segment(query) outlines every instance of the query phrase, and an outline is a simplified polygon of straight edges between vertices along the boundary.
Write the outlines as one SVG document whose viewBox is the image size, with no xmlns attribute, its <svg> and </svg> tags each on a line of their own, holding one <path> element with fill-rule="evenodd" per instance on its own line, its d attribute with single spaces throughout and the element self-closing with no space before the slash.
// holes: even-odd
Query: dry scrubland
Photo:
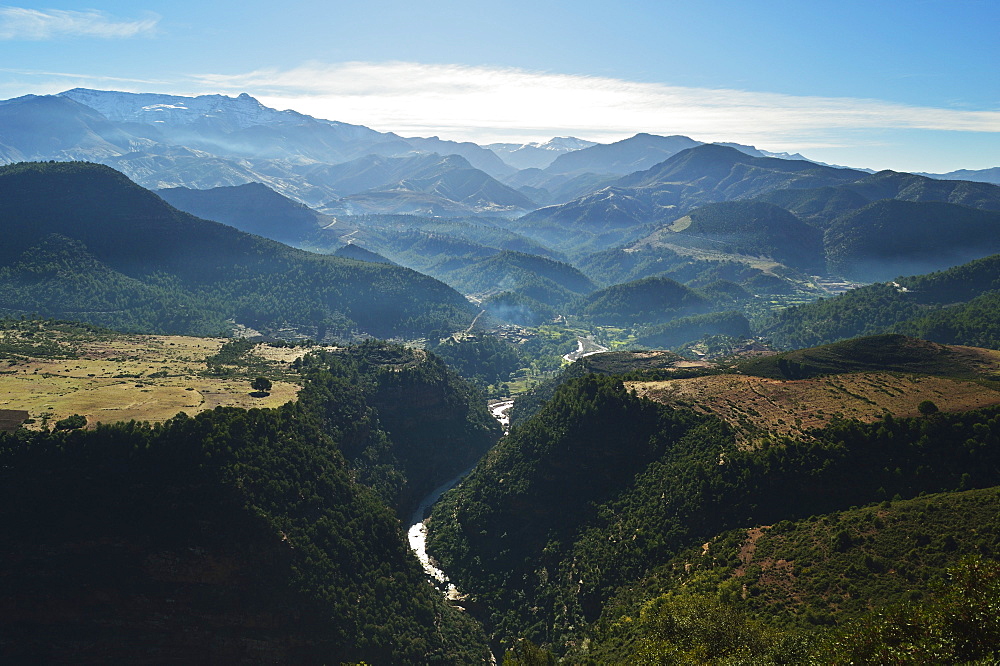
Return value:
<svg viewBox="0 0 1000 666">
<path fill-rule="evenodd" d="M 932 400 L 942 412 L 962 411 L 1000 404 L 1000 393 L 975 382 L 930 376 L 883 372 L 864 372 L 795 380 L 781 380 L 739 375 L 720 375 L 652 382 L 626 382 L 627 388 L 636 390 L 637 394 L 665 404 L 690 407 L 702 413 L 713 413 L 732 425 L 744 447 L 750 445 L 755 437 L 762 433 L 792 434 L 823 426 L 838 417 L 870 422 L 879 420 L 886 412 L 898 417 L 918 416 L 917 404 L 925 400 Z"/>
<path fill-rule="evenodd" d="M 50 331 L 45 336 L 75 358 L 39 358 L 25 355 L 0 361 L 0 409 L 25 409 L 36 422 L 25 427 L 37 429 L 74 414 L 85 415 L 89 423 L 137 420 L 156 422 L 166 420 L 181 411 L 192 414 L 218 406 L 255 407 L 275 407 L 295 398 L 299 388 L 297 384 L 275 380 L 269 395 L 260 397 L 253 395 L 246 375 L 212 377 L 207 374 L 206 358 L 217 353 L 226 340 L 177 336 L 97 336 L 88 340 L 71 339 Z M 278 374 L 288 364 L 309 350 L 305 348 L 273 348 L 260 344 L 251 351 Z M 263 373 L 274 379 L 275 374 Z"/>
</svg>

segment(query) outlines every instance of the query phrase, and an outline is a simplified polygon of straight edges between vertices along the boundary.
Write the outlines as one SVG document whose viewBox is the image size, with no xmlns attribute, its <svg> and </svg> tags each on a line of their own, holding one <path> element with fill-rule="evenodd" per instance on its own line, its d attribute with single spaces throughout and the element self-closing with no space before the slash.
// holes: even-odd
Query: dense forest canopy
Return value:
<svg viewBox="0 0 1000 666">
<path fill-rule="evenodd" d="M 3 620 L 4 660 L 73 659 L 84 647 L 104 661 L 141 661 L 154 657 L 188 660 L 314 662 L 364 660 L 374 663 L 471 663 L 485 658 L 485 642 L 476 624 L 440 599 L 405 546 L 397 515 L 411 511 L 418 497 L 482 454 L 499 432 L 472 390 L 434 358 L 377 342 L 333 354 L 308 357 L 302 367 L 305 381 L 299 400 L 275 410 L 220 408 L 190 418 L 182 413 L 162 424 L 115 423 L 84 430 L 0 434 L 1 509 L 9 528 L 6 552 L 17 554 L 8 571 L 15 573 L 7 592 L 15 602 Z M 400 401 L 401 391 L 412 393 L 418 401 Z"/>
</svg>

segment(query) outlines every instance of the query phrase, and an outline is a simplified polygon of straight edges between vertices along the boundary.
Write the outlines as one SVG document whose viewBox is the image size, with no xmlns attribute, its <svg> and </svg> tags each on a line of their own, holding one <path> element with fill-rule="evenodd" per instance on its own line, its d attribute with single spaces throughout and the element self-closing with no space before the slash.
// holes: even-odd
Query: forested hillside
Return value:
<svg viewBox="0 0 1000 666">
<path fill-rule="evenodd" d="M 485 259 L 471 264 L 453 272 L 447 279 L 467 293 L 496 293 L 502 291 L 512 291 L 551 306 L 564 305 L 578 295 L 589 293 L 595 288 L 591 280 L 571 265 L 543 257 L 519 252 L 504 251 Z"/>
<path fill-rule="evenodd" d="M 206 190 L 192 189 L 183 187 L 163 189 L 156 192 L 163 199 L 178 209 L 204 219 L 223 223 L 241 230 L 285 243 L 294 244 L 311 235 L 319 228 L 331 224 L 333 219 L 279 194 L 260 183 L 249 183 L 244 185 L 214 188 Z"/>
<path fill-rule="evenodd" d="M 787 266 L 812 273 L 821 273 L 824 268 L 822 237 L 820 230 L 806 223 L 787 211 L 774 205 L 756 202 L 729 201 L 700 207 L 667 227 L 672 233 L 660 232 L 664 241 L 714 249 L 723 248 L 727 253 L 769 257 Z"/>
<path fill-rule="evenodd" d="M 487 658 L 481 630 L 465 615 L 443 602 L 406 549 L 396 514 L 411 510 L 416 498 L 475 459 L 495 440 L 499 430 L 469 388 L 432 358 L 379 343 L 309 359 L 303 365 L 306 382 L 299 400 L 274 410 L 216 409 L 191 418 L 181 414 L 159 426 L 133 422 L 99 426 L 95 429 L 0 435 L 1 512 L 9 529 L 5 542 L 7 583 L 0 654 L 6 662 L 75 661 L 84 652 L 97 661 L 335 662 L 364 660 L 373 663 L 474 663 Z"/>
<path fill-rule="evenodd" d="M 966 264 L 928 274 L 901 278 L 891 283 L 877 283 L 849 291 L 841 295 L 777 311 L 763 318 L 758 328 L 759 334 L 768 337 L 779 347 L 788 349 L 813 346 L 858 336 L 887 332 L 899 332 L 946 344 L 963 344 L 1000 349 L 1000 333 L 996 294 L 1000 286 L 1000 255 L 993 255 Z"/>
<path fill-rule="evenodd" d="M 0 215 L 9 220 L 0 254 L 0 311 L 7 316 L 36 313 L 132 330 L 169 333 L 220 334 L 236 323 L 273 333 L 287 326 L 298 334 L 321 339 L 328 335 L 345 339 L 364 332 L 384 337 L 421 334 L 431 329 L 466 326 L 473 316 L 471 306 L 455 291 L 433 279 L 404 268 L 311 254 L 182 213 L 107 167 L 83 163 L 28 163 L 0 167 Z"/>
<path fill-rule="evenodd" d="M 598 323 L 628 325 L 637 323 L 650 324 L 660 323 L 664 320 L 702 313 L 712 309 L 709 298 L 666 277 L 649 277 L 640 280 L 616 285 L 593 293 L 578 300 L 576 309 L 579 314 Z"/>
<path fill-rule="evenodd" d="M 521 637 L 585 659 L 588 631 L 623 587 L 637 583 L 684 550 L 706 542 L 724 530 L 774 524 L 925 493 L 995 487 L 1000 481 L 997 409 L 905 419 L 887 415 L 871 424 L 835 419 L 826 427 L 803 436 L 758 440 L 756 448 L 738 448 L 731 430 L 718 419 L 632 397 L 616 379 L 590 375 L 565 383 L 546 406 L 499 444 L 461 487 L 446 496 L 434 511 L 431 528 L 431 549 L 463 591 L 485 606 L 487 629 L 497 641 Z M 655 627 L 648 626 L 642 640 L 655 640 Z M 866 590 L 859 606 L 878 601 Z M 711 622 L 726 623 L 721 610 Z"/>
<path fill-rule="evenodd" d="M 828 264 L 831 272 L 862 281 L 885 281 L 904 274 L 914 274 L 949 268 L 1000 250 L 1000 212 L 980 210 L 941 202 L 916 203 L 907 201 L 883 200 L 837 218 L 825 232 L 824 242 Z"/>
<path fill-rule="evenodd" d="M 989 663 L 1000 635 L 995 608 L 1000 599 L 1000 565 L 995 561 L 997 488 L 882 502 L 868 507 L 721 534 L 671 560 L 640 585 L 626 590 L 611 604 L 596 629 L 584 663 L 642 663 L 672 655 L 704 663 L 976 663 Z"/>
</svg>

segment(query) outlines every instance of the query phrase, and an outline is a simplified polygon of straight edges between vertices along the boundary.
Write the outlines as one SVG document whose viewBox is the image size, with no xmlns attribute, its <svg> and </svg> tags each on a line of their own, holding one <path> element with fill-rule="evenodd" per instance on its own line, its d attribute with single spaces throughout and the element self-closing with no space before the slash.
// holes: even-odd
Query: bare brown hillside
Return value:
<svg viewBox="0 0 1000 666">
<path fill-rule="evenodd" d="M 887 413 L 897 416 L 918 416 L 917 405 L 924 400 L 932 400 L 941 411 L 966 411 L 1000 403 L 1000 392 L 971 381 L 929 376 L 884 372 L 865 372 L 795 380 L 782 380 L 731 374 L 652 382 L 627 382 L 626 386 L 640 395 L 664 404 L 688 407 L 700 412 L 715 414 L 731 425 L 744 446 L 750 446 L 754 439 L 767 433 L 786 435 L 824 426 L 837 416 L 868 422 L 877 420 Z"/>
</svg>

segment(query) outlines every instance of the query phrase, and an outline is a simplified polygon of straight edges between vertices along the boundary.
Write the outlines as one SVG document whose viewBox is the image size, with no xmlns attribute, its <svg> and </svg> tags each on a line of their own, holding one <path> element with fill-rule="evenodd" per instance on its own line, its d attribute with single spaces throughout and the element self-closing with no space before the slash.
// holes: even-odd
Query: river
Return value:
<svg viewBox="0 0 1000 666">
<path fill-rule="evenodd" d="M 501 402 L 493 403 L 489 406 L 490 411 L 492 415 L 504 428 L 505 433 L 509 426 L 509 412 L 514 402 L 513 400 L 506 400 Z"/>
<path fill-rule="evenodd" d="M 455 486 L 471 472 L 475 464 L 433 490 L 421 501 L 410 518 L 407 536 L 409 546 L 415 554 L 432 583 L 450 600 L 458 601 L 463 598 L 455 586 L 450 582 L 446 574 L 432 563 L 426 551 L 426 540 L 427 534 L 426 517 L 430 509 L 443 494 Z M 490 414 L 502 424 L 505 434 L 509 427 L 509 411 L 513 404 L 514 400 L 506 400 L 489 405 Z M 495 666 L 498 662 L 491 646 L 488 663 Z"/>
<path fill-rule="evenodd" d="M 457 599 L 459 594 L 454 585 L 449 582 L 445 573 L 431 562 L 426 550 L 426 516 L 431 506 L 446 492 L 455 486 L 472 470 L 474 466 L 464 470 L 458 475 L 436 488 L 422 500 L 410 518 L 407 534 L 409 546 L 417 556 L 426 573 L 432 580 L 437 588 L 442 590 L 448 598 Z"/>
<path fill-rule="evenodd" d="M 458 599 L 460 595 L 454 585 L 450 583 L 445 573 L 431 562 L 426 550 L 426 518 L 430 508 L 434 505 L 443 494 L 458 484 L 475 467 L 473 465 L 433 490 L 421 501 L 409 520 L 409 527 L 407 532 L 408 544 L 418 558 L 426 573 L 436 586 L 450 599 Z M 513 400 L 508 400 L 492 404 L 489 407 L 491 414 L 504 426 L 505 432 L 509 425 L 509 410 L 513 404 Z"/>
<path fill-rule="evenodd" d="M 578 336 L 578 349 L 563 356 L 563 359 L 571 363 L 586 356 L 609 351 L 609 349 L 599 344 L 590 337 L 584 338 Z"/>
</svg>

